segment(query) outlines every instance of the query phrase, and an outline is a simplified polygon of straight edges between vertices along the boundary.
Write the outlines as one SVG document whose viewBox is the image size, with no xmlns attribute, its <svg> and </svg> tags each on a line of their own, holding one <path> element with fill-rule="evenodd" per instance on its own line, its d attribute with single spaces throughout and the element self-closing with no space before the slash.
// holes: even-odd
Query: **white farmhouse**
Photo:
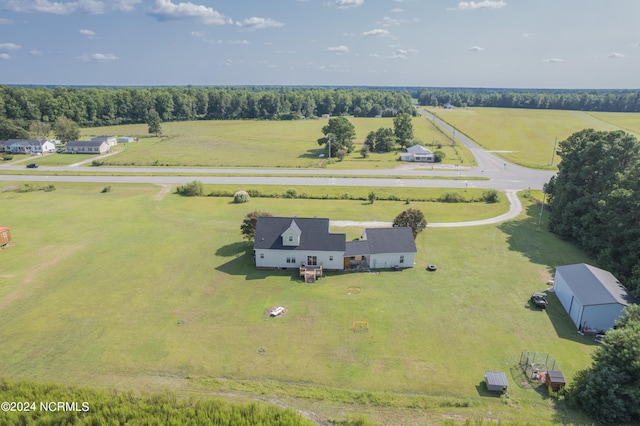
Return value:
<svg viewBox="0 0 640 426">
<path fill-rule="evenodd" d="M 400 160 L 404 161 L 417 162 L 435 162 L 435 157 L 432 151 L 420 145 L 414 145 L 406 149 L 408 151 L 405 153 L 401 153 Z"/>
</svg>

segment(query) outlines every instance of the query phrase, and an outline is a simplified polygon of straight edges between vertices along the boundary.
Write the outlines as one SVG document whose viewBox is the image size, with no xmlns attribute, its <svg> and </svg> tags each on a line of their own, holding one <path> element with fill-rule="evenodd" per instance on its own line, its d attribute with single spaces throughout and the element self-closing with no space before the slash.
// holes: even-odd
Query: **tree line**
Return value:
<svg viewBox="0 0 640 426">
<path fill-rule="evenodd" d="M 543 89 L 529 90 L 505 89 L 425 89 L 415 93 L 421 106 L 442 106 L 448 104 L 457 107 L 490 107 L 569 110 L 620 112 L 640 112 L 640 90 L 547 90 Z"/>
<path fill-rule="evenodd" d="M 558 166 L 559 172 L 543 187 L 550 204 L 549 229 L 561 237 L 573 242 L 595 259 L 599 266 L 608 270 L 622 282 L 629 291 L 640 295 L 640 142 L 636 137 L 622 131 L 596 131 L 592 129 L 586 129 L 575 133 L 558 145 L 558 153 L 562 159 Z"/>
<path fill-rule="evenodd" d="M 208 87 L 57 87 L 30 87 L 0 85 L 0 119 L 10 120 L 18 126 L 26 129 L 29 122 L 36 121 L 53 124 L 57 118 L 63 116 L 85 127 L 137 123 L 146 123 L 150 110 L 155 110 L 162 121 L 255 119 L 278 120 L 317 117 L 326 114 L 334 116 L 349 115 L 358 117 L 395 116 L 398 112 L 414 114 L 411 96 L 408 91 L 401 91 L 349 88 L 338 89 L 330 88 L 267 88 L 263 89 L 240 87 L 230 88 Z"/>
</svg>

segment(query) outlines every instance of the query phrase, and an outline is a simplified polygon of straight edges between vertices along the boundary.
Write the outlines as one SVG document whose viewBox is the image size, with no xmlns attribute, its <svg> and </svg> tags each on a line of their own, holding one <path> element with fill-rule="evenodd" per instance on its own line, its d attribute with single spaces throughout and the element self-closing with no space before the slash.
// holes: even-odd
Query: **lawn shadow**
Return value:
<svg viewBox="0 0 640 426">
<path fill-rule="evenodd" d="M 290 276 L 292 281 L 296 281 L 296 274 L 289 270 L 265 269 L 258 269 L 255 265 L 252 252 L 245 251 L 242 255 L 238 253 L 233 254 L 236 244 L 240 244 L 246 249 L 246 245 L 242 243 L 234 243 L 220 248 L 216 254 L 221 250 L 224 250 L 224 253 L 232 253 L 225 256 L 234 256 L 234 258 L 214 269 L 229 275 L 240 276 L 244 276 L 246 280 L 263 280 L 269 277 L 276 276 L 285 277 Z"/>
<path fill-rule="evenodd" d="M 319 148 L 317 149 L 310 149 L 308 150 L 304 153 L 299 155 L 298 158 L 319 159 L 320 155 L 324 153 L 324 149 L 323 148 Z"/>
<path fill-rule="evenodd" d="M 502 392 L 493 391 L 489 391 L 484 380 L 481 380 L 475 387 L 477 392 L 480 397 L 487 397 L 500 398 L 502 394 Z"/>
<path fill-rule="evenodd" d="M 247 242 L 237 242 L 228 244 L 219 248 L 218 249 L 215 254 L 218 256 L 226 257 L 235 256 L 247 250 L 248 246 L 249 247 Z"/>
</svg>

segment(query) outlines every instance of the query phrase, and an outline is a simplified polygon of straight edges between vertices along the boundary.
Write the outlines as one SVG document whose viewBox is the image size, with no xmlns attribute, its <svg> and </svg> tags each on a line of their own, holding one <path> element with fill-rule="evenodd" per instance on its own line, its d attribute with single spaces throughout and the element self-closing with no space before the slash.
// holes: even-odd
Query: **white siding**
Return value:
<svg viewBox="0 0 640 426">
<path fill-rule="evenodd" d="M 390 268 L 395 266 L 399 266 L 403 268 L 414 267 L 414 263 L 415 253 L 384 253 L 382 254 L 371 254 L 369 260 L 369 267 L 373 269 L 377 269 Z M 401 256 L 404 256 L 404 262 L 400 263 Z"/>
<path fill-rule="evenodd" d="M 602 305 L 585 306 L 582 318 L 582 323 L 583 327 L 587 327 L 590 329 L 606 331 L 610 329 L 615 325 L 615 321 L 620 317 L 623 306 L 619 304 L 606 304 Z"/>
<path fill-rule="evenodd" d="M 256 266 L 259 268 L 297 268 L 302 264 L 306 264 L 309 256 L 316 256 L 318 266 L 322 265 L 324 269 L 333 270 L 342 270 L 344 266 L 344 253 L 339 251 L 333 252 L 325 252 L 293 250 L 280 250 L 259 249 L 255 250 Z M 295 256 L 295 263 L 287 262 L 287 257 L 291 258 Z M 329 259 L 333 256 L 333 260 Z"/>
</svg>

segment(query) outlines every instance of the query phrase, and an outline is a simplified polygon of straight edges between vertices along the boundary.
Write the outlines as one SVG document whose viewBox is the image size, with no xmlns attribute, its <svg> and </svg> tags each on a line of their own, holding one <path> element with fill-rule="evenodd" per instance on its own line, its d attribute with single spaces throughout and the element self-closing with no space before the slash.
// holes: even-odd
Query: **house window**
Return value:
<svg viewBox="0 0 640 426">
<path fill-rule="evenodd" d="M 290 235 L 288 238 L 288 241 L 291 242 L 293 241 L 293 236 Z"/>
<path fill-rule="evenodd" d="M 263 259 L 264 259 L 264 253 L 260 253 L 260 258 Z"/>
<path fill-rule="evenodd" d="M 308 256 L 307 263 L 310 266 L 317 266 L 317 256 Z"/>
<path fill-rule="evenodd" d="M 286 260 L 286 264 L 287 263 L 295 264 L 296 263 L 296 259 L 295 256 L 287 256 Z"/>
<path fill-rule="evenodd" d="M 329 258 L 330 261 L 333 261 L 333 255 L 330 255 Z"/>
<path fill-rule="evenodd" d="M 401 255 L 400 258 L 399 263 L 402 263 L 400 264 L 404 263 L 404 255 Z"/>
</svg>

